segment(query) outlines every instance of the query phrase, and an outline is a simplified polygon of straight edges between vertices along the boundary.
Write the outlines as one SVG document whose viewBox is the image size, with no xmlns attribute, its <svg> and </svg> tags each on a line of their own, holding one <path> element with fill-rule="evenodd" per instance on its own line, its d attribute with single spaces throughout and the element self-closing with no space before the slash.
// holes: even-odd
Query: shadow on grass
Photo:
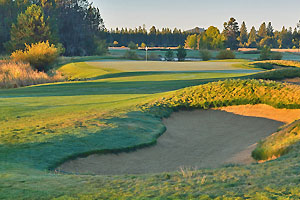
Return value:
<svg viewBox="0 0 300 200">
<path fill-rule="evenodd" d="M 94 95 L 99 95 L 122 94 L 152 94 L 180 89 L 185 87 L 203 84 L 207 83 L 227 79 L 225 78 L 212 78 L 210 79 L 203 79 L 181 80 L 157 81 L 141 81 L 119 82 L 99 82 L 95 81 L 79 82 L 69 82 L 57 84 L 42 85 L 38 86 L 21 88 L 6 90 L 0 90 L 0 98 L 25 97 L 38 97 L 61 96 L 71 96 Z"/>
<path fill-rule="evenodd" d="M 114 73 L 106 74 L 92 78 L 91 80 L 95 80 L 111 78 L 130 77 L 142 76 L 149 75 L 155 75 L 170 74 L 174 74 L 187 73 L 191 74 L 204 73 L 225 73 L 223 74 L 240 73 L 242 74 L 247 73 L 256 73 L 262 71 L 260 70 L 246 70 L 243 69 L 239 70 L 208 70 L 190 71 L 150 71 L 132 72 L 126 72 Z"/>
<path fill-rule="evenodd" d="M 134 111 L 136 112 L 129 112 L 126 117 L 122 118 L 119 117 L 103 120 L 106 123 L 115 125 L 116 127 L 103 129 L 91 134 L 87 129 L 78 135 L 71 133 L 53 137 L 46 142 L 40 142 L 15 145 L 0 145 L 0 163 L 20 164 L 32 168 L 45 170 L 53 168 L 67 160 L 82 156 L 86 156 L 95 153 L 114 153 L 134 150 L 138 148 L 148 146 L 156 143 L 156 139 L 165 132 L 165 127 L 160 119 L 149 114 L 142 112 Z"/>
</svg>

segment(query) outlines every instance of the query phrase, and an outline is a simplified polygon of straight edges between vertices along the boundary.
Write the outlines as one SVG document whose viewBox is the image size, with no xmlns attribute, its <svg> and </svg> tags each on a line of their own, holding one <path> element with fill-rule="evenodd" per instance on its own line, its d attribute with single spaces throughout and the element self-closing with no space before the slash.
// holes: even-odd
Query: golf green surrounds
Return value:
<svg viewBox="0 0 300 200">
<path fill-rule="evenodd" d="M 196 171 L 186 170 L 180 172 L 134 176 L 101 176 L 62 174 L 48 170 L 68 159 L 99 152 L 115 152 L 121 150 L 132 150 L 148 145 L 155 144 L 156 139 L 164 132 L 165 128 L 161 121 L 161 117 L 167 117 L 173 112 L 180 109 L 206 109 L 219 106 L 263 103 L 279 108 L 300 108 L 300 91 L 298 86 L 259 80 L 230 80 L 208 83 L 219 79 L 240 77 L 249 74 L 241 73 L 186 72 L 166 73 L 157 72 L 132 74 L 122 70 L 123 75 L 113 72 L 100 73 L 95 76 L 90 76 L 88 70 L 82 78 L 92 78 L 93 80 L 48 84 L 8 90 L 0 90 L 0 187 L 0 199 L 7 199 L 190 199 L 241 199 L 245 198 L 254 199 L 264 199 L 284 198 L 296 199 L 300 197 L 299 180 L 300 164 L 298 139 L 293 137 L 289 153 L 274 161 L 246 166 L 228 166 L 218 169 L 204 169 Z M 267 144 L 261 148 L 268 148 Z M 288 131 L 284 133 L 290 135 Z"/>
</svg>

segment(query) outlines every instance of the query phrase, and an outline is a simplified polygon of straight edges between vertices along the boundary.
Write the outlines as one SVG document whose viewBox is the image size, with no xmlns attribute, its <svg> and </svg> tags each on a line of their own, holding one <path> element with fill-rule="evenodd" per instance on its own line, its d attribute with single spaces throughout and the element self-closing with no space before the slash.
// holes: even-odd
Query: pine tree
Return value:
<svg viewBox="0 0 300 200">
<path fill-rule="evenodd" d="M 30 44 L 37 43 L 43 41 L 50 41 L 51 44 L 53 38 L 51 33 L 50 28 L 47 22 L 48 21 L 44 19 L 44 14 L 41 7 L 34 4 L 27 8 L 27 10 L 23 13 L 19 14 L 16 24 L 12 24 L 11 33 L 11 39 L 8 46 L 9 46 L 11 52 L 12 51 L 19 49 L 24 49 L 25 47 L 25 42 L 26 44 Z"/>
<path fill-rule="evenodd" d="M 251 28 L 250 34 L 249 32 L 248 46 L 252 48 L 258 47 L 257 46 L 257 39 L 256 30 L 254 26 Z"/>
<path fill-rule="evenodd" d="M 248 41 L 248 35 L 247 28 L 245 22 L 243 22 L 240 29 L 240 35 L 239 39 L 241 44 L 244 46 L 245 46 L 245 45 Z"/>
<path fill-rule="evenodd" d="M 152 26 L 150 30 L 150 34 L 156 34 L 157 32 L 156 27 L 154 26 Z"/>
<path fill-rule="evenodd" d="M 239 35 L 239 27 L 237 22 L 235 18 L 231 17 L 229 21 L 224 23 L 224 31 L 223 31 L 226 38 L 227 44 L 228 47 L 232 49 L 237 49 L 238 47 L 238 41 L 237 39 Z"/>
<path fill-rule="evenodd" d="M 6 53 L 6 46 L 8 46 L 8 42 L 9 42 L 11 37 L 10 35 L 11 31 L 12 23 L 16 21 L 19 13 L 24 12 L 29 5 L 30 5 L 28 1 L 20 0 L 0 0 L 0 30 L 0 53 Z"/>
<path fill-rule="evenodd" d="M 266 24 L 267 23 L 263 22 L 260 27 L 258 33 L 259 38 L 260 36 L 260 40 L 266 37 L 267 35 L 267 31 Z"/>
<path fill-rule="evenodd" d="M 269 22 L 267 28 L 267 34 L 269 37 L 273 37 L 274 35 L 274 30 L 272 26 L 271 22 Z"/>
</svg>

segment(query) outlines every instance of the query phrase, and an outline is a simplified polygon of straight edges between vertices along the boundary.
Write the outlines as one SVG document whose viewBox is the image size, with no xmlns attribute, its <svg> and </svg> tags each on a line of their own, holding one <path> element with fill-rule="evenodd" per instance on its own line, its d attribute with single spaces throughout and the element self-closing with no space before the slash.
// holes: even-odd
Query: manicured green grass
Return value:
<svg viewBox="0 0 300 200">
<path fill-rule="evenodd" d="M 237 59 L 256 60 L 260 57 L 260 54 L 246 54 L 242 52 L 235 52 L 236 57 Z M 292 53 L 288 53 L 284 52 L 283 55 L 283 60 L 300 60 L 300 54 Z M 200 55 L 199 50 L 187 50 L 187 58 L 195 58 L 200 59 Z M 120 57 L 124 56 L 124 55 L 127 50 L 110 50 L 110 55 L 114 57 Z M 166 51 L 161 51 L 158 50 L 154 51 L 148 51 L 149 55 L 150 53 L 155 54 L 161 57 L 165 57 L 165 55 Z M 146 52 L 142 50 L 136 50 L 136 53 L 139 55 L 144 58 L 146 56 Z M 212 58 L 214 58 L 215 59 L 218 53 L 218 51 L 213 50 L 209 51 L 211 52 Z M 176 50 L 174 50 L 174 55 L 176 58 Z"/>
<path fill-rule="evenodd" d="M 65 65 L 60 68 L 59 69 L 60 72 L 64 74 L 71 80 L 82 79 L 86 79 L 95 77 L 115 72 L 115 73 L 120 72 L 120 71 L 113 69 L 105 68 L 101 68 L 88 64 L 84 62 L 78 62 L 74 63 L 70 63 Z"/>
<path fill-rule="evenodd" d="M 208 61 L 204 62 L 200 61 L 196 62 L 170 62 L 148 61 L 149 62 L 142 61 L 138 61 L 116 62 L 88 62 L 88 64 L 102 68 L 110 68 L 117 69 L 123 71 L 135 71 L 133 72 L 142 71 L 190 71 L 213 70 L 237 70 L 237 67 L 231 66 L 234 64 L 245 63 L 248 61 L 242 60 L 221 60 L 219 61 Z"/>
<path fill-rule="evenodd" d="M 66 75 L 70 80 L 100 79 L 101 78 L 128 76 L 157 75 L 155 74 L 161 75 L 165 74 L 165 75 L 169 76 L 176 73 L 176 76 L 188 76 L 185 74 L 193 74 L 193 75 L 201 73 L 203 78 L 203 73 L 222 73 L 225 78 L 229 76 L 225 74 L 251 73 L 258 72 L 257 69 L 249 67 L 248 62 L 244 60 L 230 60 L 222 61 L 194 62 L 165 62 L 151 61 L 147 62 L 143 61 L 134 61 L 112 62 L 107 61 L 97 62 L 82 62 L 66 64 L 59 69 L 59 71 Z M 210 76 L 204 75 L 209 78 L 213 78 Z M 188 77 L 184 78 L 188 80 Z M 179 78 L 175 78 L 175 80 Z M 255 70 L 257 71 L 250 71 Z"/>
<path fill-rule="evenodd" d="M 241 199 L 245 198 L 260 199 L 274 199 L 278 197 L 296 199 L 300 197 L 299 180 L 298 176 L 300 169 L 297 146 L 288 154 L 277 160 L 259 165 L 241 166 L 229 166 L 218 169 L 204 169 L 196 171 L 191 171 L 137 176 L 129 175 L 120 176 L 80 175 L 70 175 L 46 171 L 67 159 L 77 156 L 98 152 L 107 152 L 121 150 L 130 150 L 147 145 L 154 144 L 158 136 L 166 129 L 159 118 L 167 116 L 174 110 L 185 107 L 203 108 L 224 105 L 251 103 L 265 103 L 280 107 L 298 107 L 299 103 L 298 95 L 299 89 L 272 82 L 256 81 L 227 81 L 202 85 L 209 82 L 230 77 L 237 77 L 248 75 L 248 73 L 224 73 L 185 71 L 180 72 L 160 71 L 131 71 L 101 67 L 84 63 L 65 66 L 65 73 L 80 79 L 92 78 L 93 80 L 48 84 L 8 90 L 0 90 L 0 199 L 156 199 L 212 199 L 216 198 Z M 181 89 L 192 85 L 201 85 L 190 88 Z"/>
</svg>

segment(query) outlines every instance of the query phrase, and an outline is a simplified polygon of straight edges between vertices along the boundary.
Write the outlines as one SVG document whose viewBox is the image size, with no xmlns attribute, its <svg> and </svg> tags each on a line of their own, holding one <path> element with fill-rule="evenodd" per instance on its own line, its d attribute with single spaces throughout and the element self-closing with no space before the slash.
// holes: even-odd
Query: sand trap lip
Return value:
<svg viewBox="0 0 300 200">
<path fill-rule="evenodd" d="M 279 109 L 264 105 L 235 106 L 224 108 L 217 110 L 208 110 L 182 111 L 174 113 L 168 118 L 162 120 L 168 129 L 158 140 L 156 145 L 138 150 L 134 152 L 127 153 L 96 155 L 98 154 L 91 155 L 85 158 L 79 158 L 65 163 L 56 169 L 66 172 L 111 175 L 132 174 L 158 173 L 163 172 L 178 171 L 180 167 L 201 168 L 219 167 L 230 163 L 245 164 L 249 164 L 255 161 L 251 157 L 251 153 L 254 149 L 257 141 L 266 137 L 277 131 L 278 127 L 282 126 L 284 121 L 282 115 L 286 115 L 295 110 Z M 273 120 L 260 117 L 268 117 L 268 112 L 277 113 L 281 113 L 276 121 L 276 116 Z M 238 110 L 244 111 L 236 114 L 224 111 L 225 110 L 231 111 Z M 297 110 L 298 114 L 293 115 L 295 119 L 299 118 L 300 114 L 300 110 Z M 241 114 L 247 115 L 248 114 L 253 117 L 246 116 L 242 116 Z M 247 113 L 247 109 L 253 113 Z M 253 115 L 259 116 L 254 118 Z"/>
<path fill-rule="evenodd" d="M 275 121 L 279 121 L 287 124 L 292 122 L 300 118 L 300 109 L 277 109 L 271 106 L 263 104 L 258 104 L 254 105 L 246 105 L 232 106 L 217 108 L 213 110 L 220 110 L 236 114 L 245 116 L 258 117 L 275 120 Z"/>
</svg>

